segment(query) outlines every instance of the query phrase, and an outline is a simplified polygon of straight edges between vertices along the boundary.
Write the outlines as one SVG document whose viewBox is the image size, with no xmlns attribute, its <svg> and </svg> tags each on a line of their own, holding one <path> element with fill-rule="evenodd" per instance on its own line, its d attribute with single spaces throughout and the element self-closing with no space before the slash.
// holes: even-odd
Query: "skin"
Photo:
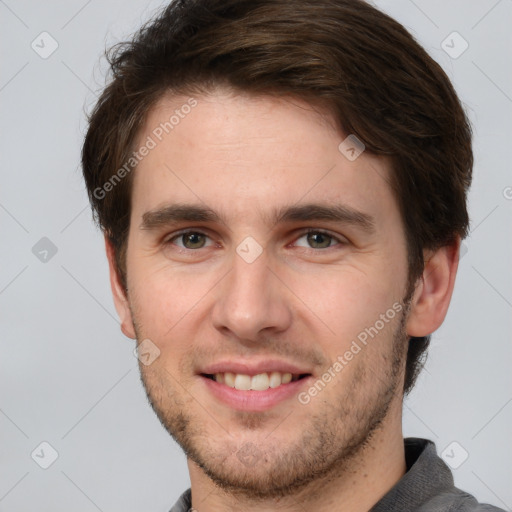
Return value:
<svg viewBox="0 0 512 512">
<path fill-rule="evenodd" d="M 197 104 L 139 164 L 134 174 L 131 218 L 127 251 L 127 295 L 120 285 L 111 245 L 106 241 L 114 299 L 124 334 L 139 341 L 149 338 L 161 353 L 150 366 L 140 365 L 142 380 L 151 404 L 162 423 L 187 452 L 194 508 L 202 512 L 226 511 L 319 510 L 368 511 L 406 472 L 401 424 L 406 342 L 409 336 L 425 336 L 439 327 L 446 315 L 454 285 L 460 241 L 426 255 L 426 267 L 407 301 L 407 253 L 402 219 L 387 180 L 391 172 L 388 160 L 364 152 L 352 163 L 337 148 L 344 138 L 328 115 L 298 100 L 251 96 L 217 88 L 207 95 L 195 96 Z M 405 307 L 305 406 L 294 396 L 263 412 L 235 411 L 210 393 L 196 371 L 208 364 L 231 357 L 251 361 L 279 358 L 306 367 L 316 380 L 349 348 L 352 341 L 398 302 Z M 353 225 L 328 221 L 271 222 L 272 209 L 309 202 L 346 205 L 375 217 L 375 231 L 370 234 Z M 217 210 L 223 222 L 181 222 L 152 229 L 141 229 L 143 214 L 172 203 L 191 203 Z M 165 96 L 154 107 L 138 137 L 140 143 L 189 99 L 185 96 Z M 237 246 L 250 235 L 264 251 L 250 264 L 236 253 Z M 203 233 L 191 243 L 174 234 L 185 228 Z M 334 238 L 303 235 L 305 227 L 327 231 Z"/>
</svg>

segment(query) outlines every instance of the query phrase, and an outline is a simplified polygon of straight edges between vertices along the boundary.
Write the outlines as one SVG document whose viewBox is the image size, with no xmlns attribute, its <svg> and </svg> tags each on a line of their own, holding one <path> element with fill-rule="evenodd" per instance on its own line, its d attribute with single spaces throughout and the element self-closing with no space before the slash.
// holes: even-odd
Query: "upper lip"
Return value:
<svg viewBox="0 0 512 512">
<path fill-rule="evenodd" d="M 290 373 L 294 375 L 311 374 L 310 370 L 286 361 L 268 359 L 259 361 L 240 361 L 230 360 L 220 361 L 206 366 L 200 369 L 198 373 L 202 374 L 213 375 L 217 373 L 226 373 L 243 374 L 253 376 L 258 374 L 275 372 L 286 373 Z"/>
</svg>

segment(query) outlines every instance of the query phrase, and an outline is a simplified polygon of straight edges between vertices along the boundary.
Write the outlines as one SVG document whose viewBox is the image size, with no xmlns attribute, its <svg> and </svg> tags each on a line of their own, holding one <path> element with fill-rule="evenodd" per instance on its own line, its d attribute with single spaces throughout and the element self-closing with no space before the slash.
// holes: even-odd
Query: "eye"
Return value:
<svg viewBox="0 0 512 512">
<path fill-rule="evenodd" d="M 319 230 L 308 230 L 299 237 L 295 243 L 296 245 L 304 247 L 308 247 L 308 245 L 303 245 L 296 243 L 300 240 L 304 238 L 306 239 L 306 243 L 309 244 L 309 248 L 318 249 L 327 249 L 335 245 L 342 245 L 346 243 L 339 238 L 326 232 Z M 332 243 L 333 241 L 338 243 L 334 244 Z"/>
<path fill-rule="evenodd" d="M 206 241 L 209 237 L 205 234 L 201 232 L 197 231 L 181 231 L 183 232 L 174 235 L 170 238 L 165 241 L 166 244 L 172 244 L 176 245 L 180 248 L 189 250 L 200 249 L 206 247 Z M 181 242 L 181 245 L 175 241 Z"/>
</svg>

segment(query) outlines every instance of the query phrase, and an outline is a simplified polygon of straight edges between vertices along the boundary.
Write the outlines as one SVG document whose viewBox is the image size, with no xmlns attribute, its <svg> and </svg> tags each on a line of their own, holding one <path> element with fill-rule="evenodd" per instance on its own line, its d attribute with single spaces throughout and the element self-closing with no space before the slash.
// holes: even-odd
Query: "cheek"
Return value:
<svg viewBox="0 0 512 512">
<path fill-rule="evenodd" d="M 309 324 L 318 334 L 325 333 L 322 337 L 329 345 L 326 349 L 335 357 L 346 350 L 353 340 L 385 339 L 396 320 L 396 308 L 400 307 L 398 303 L 401 297 L 393 292 L 394 284 L 390 280 L 390 274 L 380 278 L 369 270 L 364 272 L 360 269 L 344 267 L 325 273 L 317 273 L 313 276 L 307 277 L 303 274 L 294 277 L 294 281 L 291 287 L 301 302 L 295 302 L 299 312 L 299 322 L 303 323 L 305 318 L 309 318 Z"/>
<path fill-rule="evenodd" d="M 131 290 L 132 306 L 136 320 L 141 328 L 144 336 L 154 339 L 155 343 L 163 345 L 173 340 L 180 339 L 176 334 L 184 329 L 200 309 L 203 301 L 216 282 L 215 276 L 210 273 L 198 273 L 182 272 L 173 268 L 169 267 L 168 263 L 152 266 L 147 262 L 134 260 L 131 270 Z M 179 348 L 173 345 L 173 349 Z M 165 345 L 159 348 L 164 349 Z"/>
</svg>

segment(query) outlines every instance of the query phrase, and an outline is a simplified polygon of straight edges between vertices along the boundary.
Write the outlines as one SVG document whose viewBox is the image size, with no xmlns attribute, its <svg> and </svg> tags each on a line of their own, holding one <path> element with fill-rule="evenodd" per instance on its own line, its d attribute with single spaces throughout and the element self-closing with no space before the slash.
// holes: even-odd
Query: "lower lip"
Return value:
<svg viewBox="0 0 512 512">
<path fill-rule="evenodd" d="M 234 409 L 242 411 L 259 412 L 265 411 L 298 394 L 301 388 L 307 384 L 311 378 L 311 376 L 306 377 L 286 384 L 282 384 L 275 388 L 270 388 L 264 391 L 248 390 L 239 390 L 217 382 L 212 379 L 199 375 L 211 393 L 220 401 Z"/>
</svg>

